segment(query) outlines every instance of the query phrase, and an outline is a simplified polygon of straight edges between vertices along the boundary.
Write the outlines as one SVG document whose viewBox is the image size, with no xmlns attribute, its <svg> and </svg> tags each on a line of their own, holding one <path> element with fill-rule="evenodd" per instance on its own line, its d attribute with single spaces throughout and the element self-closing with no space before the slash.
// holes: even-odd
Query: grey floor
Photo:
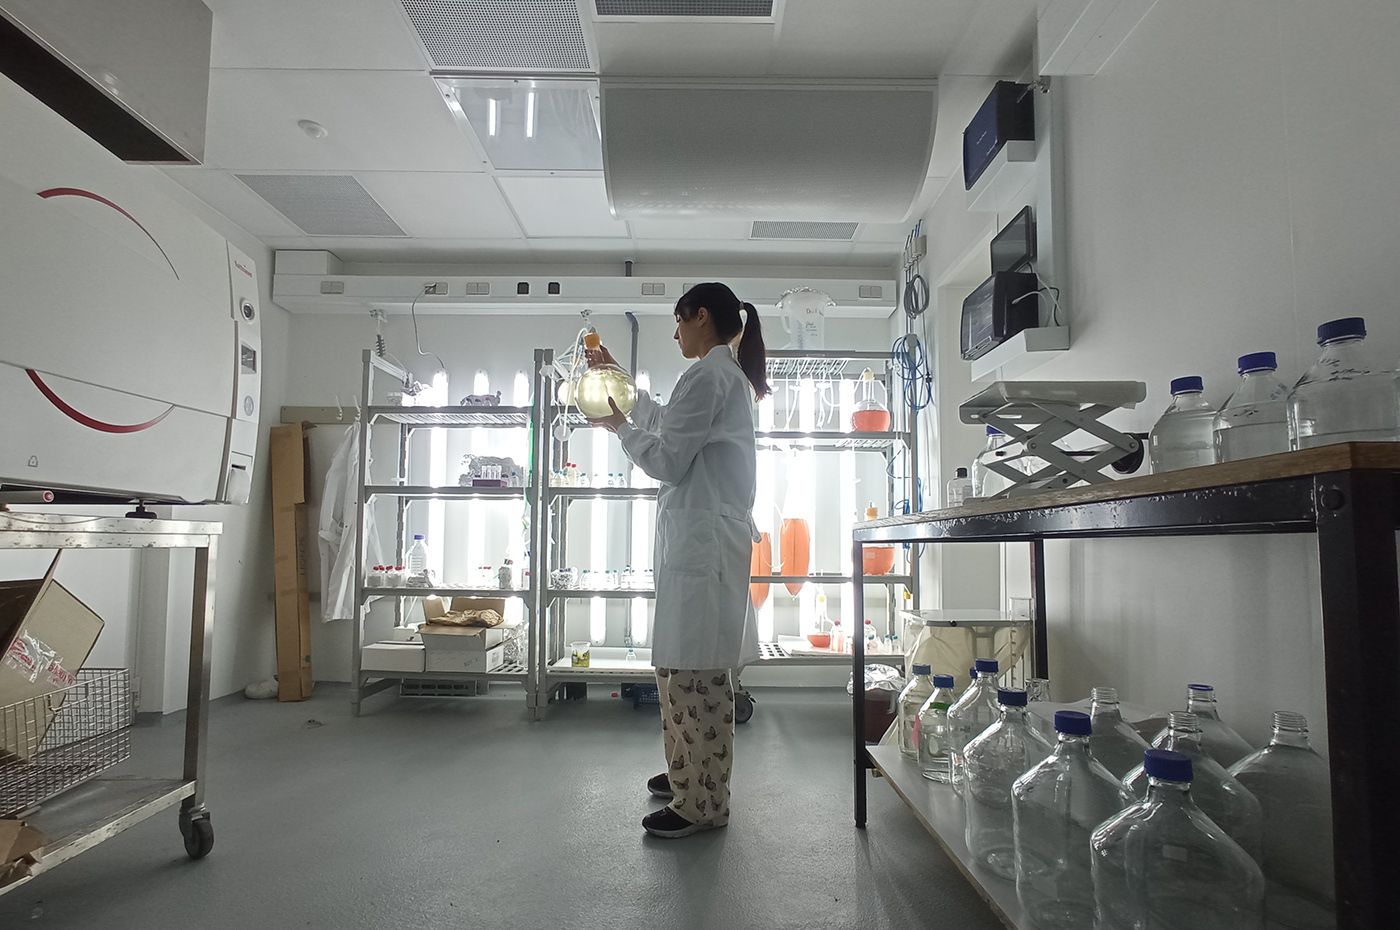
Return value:
<svg viewBox="0 0 1400 930">
<path fill-rule="evenodd" d="M 652 809 L 642 784 L 661 767 L 656 717 L 596 691 L 589 701 L 554 706 L 544 722 L 528 723 L 519 692 L 499 688 L 490 697 L 452 700 L 375 697 L 366 717 L 351 718 L 345 691 L 326 688 L 308 703 L 224 702 L 213 709 L 207 798 L 216 827 L 216 850 L 200 864 L 185 859 L 172 811 L 158 817 L 0 899 L 0 927 L 89 928 L 448 927 L 571 928 L 904 928 L 932 925 L 992 930 L 1001 926 L 885 784 L 872 780 L 868 831 L 853 828 L 848 707 L 839 691 L 762 690 L 755 719 L 738 731 L 734 816 L 729 828 L 675 842 L 644 838 L 638 820 Z M 169 722 L 136 729 L 136 750 L 145 774 L 174 773 L 183 730 Z"/>
</svg>

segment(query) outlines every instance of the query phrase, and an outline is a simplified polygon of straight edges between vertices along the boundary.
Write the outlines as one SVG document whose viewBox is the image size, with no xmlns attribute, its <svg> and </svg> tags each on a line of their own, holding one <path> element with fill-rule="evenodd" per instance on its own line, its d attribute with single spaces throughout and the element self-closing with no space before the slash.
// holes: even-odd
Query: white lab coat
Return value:
<svg viewBox="0 0 1400 930">
<path fill-rule="evenodd" d="M 358 494 L 359 424 L 349 428 L 334 454 L 325 479 L 318 526 L 318 546 L 321 574 L 321 604 L 323 620 L 349 619 L 355 617 L 354 574 L 356 507 Z M 373 512 L 371 508 L 367 512 L 366 565 L 380 564 L 378 537 L 374 530 Z"/>
<path fill-rule="evenodd" d="M 734 669 L 758 661 L 757 623 L 750 595 L 751 548 L 758 535 L 751 514 L 756 492 L 756 457 L 753 421 L 753 390 L 728 346 L 718 346 L 691 367 L 677 382 L 669 404 L 662 408 L 644 393 L 640 394 L 632 422 L 618 430 L 624 452 L 632 462 L 660 483 L 654 564 L 656 598 L 652 661 L 656 667 L 688 669 Z"/>
</svg>

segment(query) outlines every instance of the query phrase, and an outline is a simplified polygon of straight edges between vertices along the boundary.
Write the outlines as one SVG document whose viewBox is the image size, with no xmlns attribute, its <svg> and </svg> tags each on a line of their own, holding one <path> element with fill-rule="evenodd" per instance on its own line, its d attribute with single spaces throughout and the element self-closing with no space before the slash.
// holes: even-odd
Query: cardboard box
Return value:
<svg viewBox="0 0 1400 930">
<path fill-rule="evenodd" d="M 311 697 L 314 685 L 311 658 L 311 621 L 307 572 L 309 540 L 306 513 L 306 432 L 300 423 L 273 427 L 270 432 L 270 465 L 272 488 L 274 567 L 276 598 L 276 643 L 279 701 L 301 701 Z"/>
<path fill-rule="evenodd" d="M 43 846 L 45 841 L 41 833 L 21 820 L 7 819 L 0 819 L 0 887 L 27 875 L 29 866 L 36 861 L 32 854 Z"/>
<path fill-rule="evenodd" d="M 426 624 L 434 625 L 459 625 L 445 618 L 456 615 L 489 610 L 504 618 L 507 601 L 503 598 L 482 598 L 454 597 L 448 602 L 435 595 L 423 598 L 421 607 Z M 504 624 L 493 628 L 481 627 L 467 627 L 477 629 L 490 629 L 500 632 L 501 635 L 487 645 L 494 645 L 504 640 Z"/>
<path fill-rule="evenodd" d="M 58 553 L 42 579 L 0 582 L 0 707 L 52 695 L 43 702 L 26 704 L 23 711 L 0 714 L 0 757 L 32 758 L 67 694 L 61 690 L 75 684 L 77 672 L 82 667 L 103 629 L 103 620 L 62 585 L 53 579 L 62 553 Z"/>
<path fill-rule="evenodd" d="M 450 626 L 426 624 L 419 628 L 425 651 L 425 672 L 468 672 L 483 673 L 493 671 L 504 665 L 504 639 L 507 631 L 504 627 L 490 628 Z"/>
<path fill-rule="evenodd" d="M 361 668 L 365 672 L 415 672 L 420 673 L 425 671 L 425 647 L 423 643 L 413 642 L 386 641 L 363 646 Z"/>
</svg>

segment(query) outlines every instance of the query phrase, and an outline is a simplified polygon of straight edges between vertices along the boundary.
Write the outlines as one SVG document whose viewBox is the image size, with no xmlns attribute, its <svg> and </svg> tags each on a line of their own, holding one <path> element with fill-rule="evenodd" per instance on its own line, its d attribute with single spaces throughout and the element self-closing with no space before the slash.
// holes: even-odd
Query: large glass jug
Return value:
<svg viewBox="0 0 1400 930">
<path fill-rule="evenodd" d="M 865 368 L 856 387 L 856 401 L 851 420 L 852 431 L 863 432 L 888 432 L 891 426 L 891 417 L 887 402 L 887 394 L 885 386 L 876 379 L 872 369 Z"/>
</svg>

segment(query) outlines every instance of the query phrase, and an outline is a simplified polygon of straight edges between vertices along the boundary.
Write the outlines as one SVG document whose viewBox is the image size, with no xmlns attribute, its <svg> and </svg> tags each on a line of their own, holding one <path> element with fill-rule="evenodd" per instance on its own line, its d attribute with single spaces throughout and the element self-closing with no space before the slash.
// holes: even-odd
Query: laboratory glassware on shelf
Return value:
<svg viewBox="0 0 1400 930">
<path fill-rule="evenodd" d="M 1214 687 L 1208 684 L 1188 684 L 1186 710 L 1197 715 L 1202 734 L 1201 741 L 1202 748 L 1223 766 L 1228 768 L 1240 759 L 1254 751 L 1254 747 L 1245 740 L 1233 729 L 1221 720 Z M 1152 745 L 1158 748 L 1164 748 L 1170 736 L 1169 728 L 1164 728 L 1153 738 Z"/>
<path fill-rule="evenodd" d="M 1093 926 L 1094 910 L 1089 841 L 1094 829 L 1134 801 L 1130 793 L 1095 759 L 1090 747 L 1091 720 L 1087 713 L 1062 709 L 1053 715 L 1057 742 L 1051 754 L 1016 779 L 1011 789 L 1014 828 L 1015 876 L 1018 898 L 1038 930 L 1085 930 Z"/>
<path fill-rule="evenodd" d="M 408 584 L 419 587 L 431 587 L 434 580 L 431 570 L 429 569 L 430 557 L 429 549 L 424 534 L 413 534 L 413 542 L 408 551 L 406 561 L 408 576 Z"/>
<path fill-rule="evenodd" d="M 1400 373 L 1376 359 L 1365 344 L 1366 328 L 1364 318 L 1353 317 L 1330 321 L 1317 327 L 1317 344 L 1322 348 L 1318 359 L 1298 381 L 1288 397 L 1288 417 L 1291 449 L 1302 449 L 1342 442 L 1400 441 Z"/>
<path fill-rule="evenodd" d="M 896 558 L 896 551 L 894 546 L 869 546 L 864 548 L 862 564 L 864 573 L 869 576 L 876 576 L 887 575 L 894 569 Z M 872 501 L 865 510 L 865 520 L 872 521 L 879 519 L 879 510 Z"/>
<path fill-rule="evenodd" d="M 1238 369 L 1241 379 L 1235 391 L 1215 416 L 1213 428 L 1216 462 L 1228 462 L 1288 451 L 1287 400 L 1289 389 L 1277 376 L 1277 361 L 1275 353 L 1266 351 L 1247 354 L 1238 359 Z"/>
<path fill-rule="evenodd" d="M 1273 733 L 1269 745 L 1234 764 L 1229 773 L 1257 797 L 1263 812 L 1262 866 L 1267 880 L 1266 908 L 1269 920 L 1283 926 L 1319 930 L 1336 927 L 1332 821 L 1332 798 L 1328 763 L 1310 746 L 1307 717 L 1297 713 L 1280 711 L 1273 714 Z"/>
<path fill-rule="evenodd" d="M 1000 719 L 1001 711 L 998 699 L 997 679 L 999 671 L 998 661 L 990 659 L 977 659 L 972 670 L 973 676 L 968 687 L 950 708 L 948 713 L 951 732 L 950 756 L 952 780 L 955 785 L 960 784 L 963 776 L 964 757 L 963 752 L 967 744 Z"/>
<path fill-rule="evenodd" d="M 998 696 L 1000 718 L 967 745 L 963 751 L 966 778 L 963 792 L 966 816 L 965 841 L 974 860 L 1003 879 L 1015 881 L 1014 831 L 1012 805 L 1012 787 L 1018 778 L 1052 752 L 1050 743 L 1027 723 L 1027 693 L 1018 689 L 999 689 Z"/>
<path fill-rule="evenodd" d="M 915 665 L 912 670 L 913 674 L 910 680 L 898 697 L 897 710 L 898 741 L 902 752 L 908 757 L 914 759 L 918 759 L 918 745 L 916 739 L 916 727 L 919 713 L 934 690 L 934 685 L 931 679 L 932 669 L 926 665 Z"/>
<path fill-rule="evenodd" d="M 983 449 L 975 458 L 972 464 L 970 474 L 972 485 L 971 496 L 979 498 L 992 497 L 1010 486 L 1009 481 L 989 467 L 989 463 L 1009 457 L 1015 444 L 1000 430 L 992 426 L 986 426 L 986 441 Z"/>
<path fill-rule="evenodd" d="M 947 713 L 956 699 L 953 676 L 946 674 L 936 674 L 931 677 L 934 689 L 918 713 L 915 722 L 914 740 L 917 747 L 917 757 L 922 775 L 929 780 L 949 784 L 952 780 L 950 750 L 952 732 Z"/>
<path fill-rule="evenodd" d="M 1156 927 L 1189 928 L 1193 930 L 1262 930 L 1264 877 L 1255 861 L 1199 809 L 1192 797 L 1192 761 L 1185 756 L 1163 749 L 1148 749 L 1143 760 L 1150 781 L 1147 798 L 1128 807 L 1101 825 L 1091 836 L 1091 868 L 1096 911 L 1095 930 L 1143 930 Z"/>
<path fill-rule="evenodd" d="M 972 482 L 968 475 L 968 469 L 964 467 L 956 467 L 955 477 L 947 482 L 945 507 L 952 508 L 962 506 L 972 494 Z"/>
<path fill-rule="evenodd" d="M 1158 473 L 1214 464 L 1216 460 L 1214 440 L 1214 423 L 1217 411 L 1203 396 L 1204 387 L 1202 377 L 1193 375 L 1173 379 L 1170 383 L 1172 402 L 1153 427 L 1149 435 L 1149 452 L 1152 473 Z"/>
<path fill-rule="evenodd" d="M 1142 762 L 1142 752 L 1150 746 L 1129 723 L 1123 720 L 1116 689 L 1108 687 L 1094 687 L 1091 692 L 1091 716 L 1093 729 L 1090 739 L 1090 747 L 1096 759 L 1117 777 L 1121 779 Z"/>
<path fill-rule="evenodd" d="M 855 407 L 851 417 L 851 429 L 858 432 L 885 432 L 890 430 L 892 419 L 887 403 L 887 394 L 885 386 L 876 379 L 872 369 L 865 368 L 856 386 L 856 396 Z"/>
</svg>

